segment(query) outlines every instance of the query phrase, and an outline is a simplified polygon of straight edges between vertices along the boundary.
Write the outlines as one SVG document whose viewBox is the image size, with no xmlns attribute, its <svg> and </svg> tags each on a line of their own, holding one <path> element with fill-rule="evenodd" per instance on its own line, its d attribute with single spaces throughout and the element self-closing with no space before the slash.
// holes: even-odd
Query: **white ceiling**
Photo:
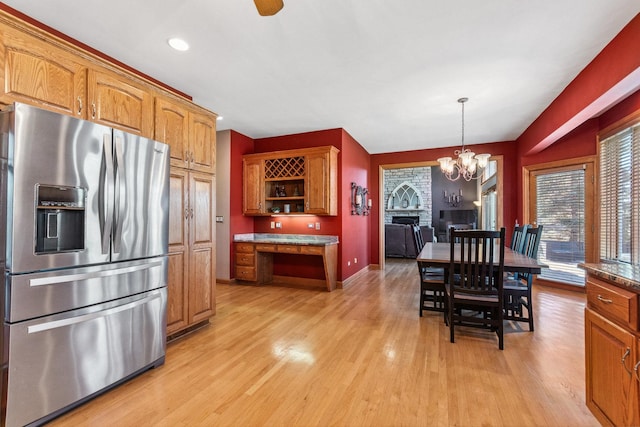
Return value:
<svg viewBox="0 0 640 427">
<path fill-rule="evenodd" d="M 193 96 L 195 102 L 223 116 L 217 128 L 235 130 L 250 137 L 257 138 L 334 128 L 345 128 L 370 154 L 459 145 L 461 136 L 461 110 L 457 98 L 470 97 L 465 107 L 465 140 L 467 144 L 515 140 L 585 66 L 640 10 L 640 0 L 629 0 L 286 0 L 283 10 L 273 17 L 259 17 L 252 0 L 9 0 L 4 3 L 163 82 Z M 173 51 L 165 42 L 171 36 L 181 36 L 192 46 L 188 52 Z"/>
</svg>

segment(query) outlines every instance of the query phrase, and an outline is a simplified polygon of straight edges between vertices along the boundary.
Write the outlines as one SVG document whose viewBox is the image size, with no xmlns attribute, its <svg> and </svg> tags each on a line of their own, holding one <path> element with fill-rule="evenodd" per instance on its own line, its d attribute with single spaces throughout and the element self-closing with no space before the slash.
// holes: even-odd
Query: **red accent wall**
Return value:
<svg viewBox="0 0 640 427">
<path fill-rule="evenodd" d="M 230 175 L 229 179 L 230 185 L 230 217 L 229 221 L 230 235 L 230 273 L 229 277 L 233 278 L 235 275 L 234 266 L 235 252 L 233 248 L 233 237 L 235 234 L 254 233 L 254 222 L 252 217 L 247 217 L 243 215 L 242 199 L 243 187 L 242 155 L 254 152 L 254 140 L 235 131 L 230 130 Z"/>
<path fill-rule="evenodd" d="M 370 232 L 372 222 L 370 215 L 352 215 L 352 196 L 351 183 L 370 189 L 371 185 L 370 174 L 370 155 L 351 135 L 343 130 L 342 135 L 342 164 L 340 186 L 342 191 L 340 207 L 340 215 L 342 219 L 342 227 L 341 240 L 342 244 L 341 269 L 343 278 L 348 278 L 370 264 L 371 245 Z M 362 199 L 365 204 L 367 199 L 372 198 L 372 194 L 368 194 Z"/>
<path fill-rule="evenodd" d="M 237 150 L 232 157 L 232 206 L 238 209 L 232 221 L 243 221 L 244 227 L 234 227 L 232 234 L 243 232 L 322 235 L 337 235 L 340 240 L 338 252 L 338 280 L 344 280 L 370 264 L 370 216 L 351 215 L 351 182 L 356 182 L 366 188 L 369 184 L 369 172 L 370 156 L 362 146 L 350 135 L 342 129 L 331 129 L 318 131 L 259 139 L 255 140 L 251 151 L 242 150 L 242 155 L 251 152 L 266 152 L 332 145 L 340 150 L 338 157 L 338 216 L 284 216 L 246 217 L 242 216 L 242 156 Z M 274 254 L 274 274 L 279 275 L 323 279 L 325 274 L 319 257 Z M 271 222 L 280 222 L 282 227 L 278 229 L 271 229 Z M 252 230 L 246 230 L 249 221 L 252 225 Z M 320 230 L 316 230 L 316 223 L 320 223 Z M 246 148 L 250 149 L 250 144 L 246 143 Z M 314 228 L 309 228 L 310 223 Z"/>
<path fill-rule="evenodd" d="M 379 211 L 380 205 L 379 195 L 380 165 L 386 165 L 422 162 L 436 162 L 437 158 L 445 156 L 451 156 L 456 147 L 441 148 L 377 154 L 371 155 L 370 172 L 370 190 L 372 194 L 373 206 L 371 217 L 371 263 L 380 264 L 380 236 L 378 224 L 380 223 Z M 505 224 L 514 224 L 517 210 L 515 204 L 517 200 L 519 189 L 516 185 L 517 157 L 517 146 L 512 142 L 496 142 L 491 143 L 465 146 L 478 153 L 487 153 L 504 156 L 504 170 L 503 174 L 504 190 L 504 218 Z"/>
<path fill-rule="evenodd" d="M 636 112 L 640 111 L 640 90 L 639 90 L 624 100 L 614 107 L 602 114 L 599 119 L 600 130 L 604 129 L 612 125 L 626 117 Z"/>
<path fill-rule="evenodd" d="M 544 163 L 586 156 L 592 156 L 597 154 L 596 147 L 596 137 L 599 130 L 598 119 L 594 118 L 584 123 L 546 149 L 536 154 L 519 158 L 522 166 Z"/>
<path fill-rule="evenodd" d="M 542 141 L 565 123 L 571 119 L 630 74 L 640 68 L 640 56 L 637 51 L 640 44 L 640 14 L 637 14 L 621 31 L 578 75 L 536 120 L 529 127 L 517 140 L 521 156 L 534 154 L 546 148 Z"/>
<path fill-rule="evenodd" d="M 259 233 L 330 235 L 341 236 L 341 216 L 267 216 L 265 217 L 254 217 L 254 232 Z M 257 153 L 332 145 L 341 150 L 341 129 L 326 130 L 258 139 L 255 140 L 255 152 Z M 274 275 L 305 277 L 315 279 L 323 279 L 325 274 L 319 257 L 307 256 L 297 256 L 278 254 L 274 254 Z M 270 229 L 271 222 L 281 222 L 282 229 Z M 342 153 L 338 154 L 338 163 L 340 168 Z M 342 247 L 342 240 L 338 252 L 339 260 Z M 315 229 L 316 222 L 320 224 L 320 230 Z M 308 224 L 313 224 L 315 228 L 308 228 Z M 341 272 L 338 268 L 338 278 L 341 278 Z"/>
</svg>

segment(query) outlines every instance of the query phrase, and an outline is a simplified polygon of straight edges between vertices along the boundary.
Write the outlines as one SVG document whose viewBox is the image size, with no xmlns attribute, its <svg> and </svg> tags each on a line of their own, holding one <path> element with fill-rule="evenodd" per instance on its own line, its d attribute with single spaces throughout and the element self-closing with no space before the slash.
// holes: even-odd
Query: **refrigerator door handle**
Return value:
<svg viewBox="0 0 640 427">
<path fill-rule="evenodd" d="M 114 186 L 113 177 L 114 169 L 113 165 L 112 142 L 111 134 L 104 134 L 103 139 L 103 164 L 102 173 L 100 179 L 100 186 L 101 190 L 100 195 L 100 221 L 102 236 L 102 254 L 108 254 L 110 250 L 110 236 L 112 231 L 113 221 L 113 214 Z"/>
<path fill-rule="evenodd" d="M 125 267 L 120 268 L 87 273 L 70 274 L 52 277 L 41 277 L 28 280 L 30 287 L 50 285 L 65 283 L 96 278 L 127 274 L 139 271 L 148 270 L 162 265 L 162 261 L 157 260 L 155 261 L 151 261 L 144 264 Z"/>
<path fill-rule="evenodd" d="M 114 234 L 113 238 L 114 244 L 114 252 L 119 254 L 122 242 L 122 223 L 125 211 L 126 193 L 126 185 L 125 166 L 123 156 L 123 141 L 121 136 L 115 136 L 115 187 L 116 191 L 115 198 L 114 227 Z"/>
<path fill-rule="evenodd" d="M 116 313 L 131 309 L 148 303 L 153 300 L 161 297 L 160 292 L 153 292 L 153 293 L 139 300 L 97 312 L 82 315 L 70 318 L 57 320 L 28 326 L 27 331 L 30 334 L 72 325 L 85 322 L 96 319 L 107 317 Z"/>
</svg>

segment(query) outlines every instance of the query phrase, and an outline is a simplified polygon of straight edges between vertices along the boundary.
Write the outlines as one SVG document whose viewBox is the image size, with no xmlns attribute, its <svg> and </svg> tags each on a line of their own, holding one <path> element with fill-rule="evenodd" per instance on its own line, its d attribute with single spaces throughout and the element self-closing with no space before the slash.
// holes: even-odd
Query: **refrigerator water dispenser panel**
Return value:
<svg viewBox="0 0 640 427">
<path fill-rule="evenodd" d="M 59 252 L 79 251 L 84 249 L 85 227 L 85 207 L 86 189 L 78 187 L 49 186 L 38 184 L 36 190 L 37 211 L 36 216 L 36 245 L 35 250 L 36 254 L 47 254 Z"/>
</svg>

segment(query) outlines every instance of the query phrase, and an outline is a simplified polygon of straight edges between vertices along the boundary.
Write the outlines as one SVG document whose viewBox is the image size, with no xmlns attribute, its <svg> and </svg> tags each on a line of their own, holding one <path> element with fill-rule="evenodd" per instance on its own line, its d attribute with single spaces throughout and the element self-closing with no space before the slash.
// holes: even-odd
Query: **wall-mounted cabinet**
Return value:
<svg viewBox="0 0 640 427">
<path fill-rule="evenodd" d="M 86 105 L 87 65 L 70 55 L 65 51 L 43 40 L 21 32 L 14 28 L 7 26 L 0 26 L 0 40 L 2 44 L 2 63 L 0 67 L 0 87 L 2 91 L 0 95 L 3 103 L 7 104 L 17 101 L 29 104 L 60 113 L 74 116 L 80 118 L 86 118 Z"/>
<path fill-rule="evenodd" d="M 215 137 L 216 125 L 215 116 L 188 103 L 169 96 L 156 96 L 155 101 L 155 126 L 154 139 L 169 144 L 171 148 L 171 166 L 189 169 L 207 173 L 215 173 Z"/>
<path fill-rule="evenodd" d="M 243 156 L 243 211 L 245 215 L 296 214 L 337 215 L 337 157 L 339 150 L 331 145 L 313 148 L 252 154 Z"/>
<path fill-rule="evenodd" d="M 87 119 L 105 125 L 119 128 L 127 132 L 150 138 L 153 138 L 153 97 L 150 89 L 128 78 L 102 70 L 90 69 L 88 75 L 87 97 L 88 103 Z"/>
</svg>

